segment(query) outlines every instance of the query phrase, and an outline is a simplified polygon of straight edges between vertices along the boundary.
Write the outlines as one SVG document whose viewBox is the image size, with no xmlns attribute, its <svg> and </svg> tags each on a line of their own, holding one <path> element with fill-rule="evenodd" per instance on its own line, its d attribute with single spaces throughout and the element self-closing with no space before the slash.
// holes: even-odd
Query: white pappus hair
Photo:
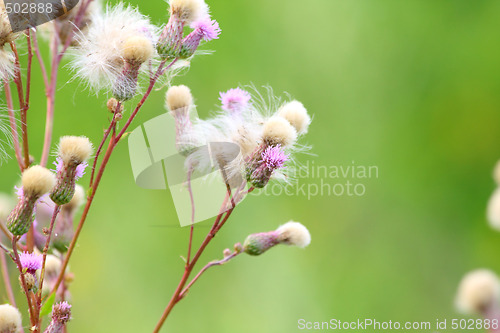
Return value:
<svg viewBox="0 0 500 333">
<path fill-rule="evenodd" d="M 143 37 L 150 39 L 153 44 L 156 42 L 157 28 L 151 24 L 148 18 L 140 13 L 136 8 L 120 3 L 113 7 L 108 6 L 104 12 L 95 14 L 92 18 L 92 23 L 89 28 L 84 34 L 80 33 L 76 36 L 79 46 L 75 48 L 72 61 L 71 66 L 78 76 L 87 82 L 88 86 L 96 91 L 103 89 L 110 89 L 122 72 L 124 64 L 124 60 L 122 55 L 125 42 L 130 38 Z"/>
</svg>

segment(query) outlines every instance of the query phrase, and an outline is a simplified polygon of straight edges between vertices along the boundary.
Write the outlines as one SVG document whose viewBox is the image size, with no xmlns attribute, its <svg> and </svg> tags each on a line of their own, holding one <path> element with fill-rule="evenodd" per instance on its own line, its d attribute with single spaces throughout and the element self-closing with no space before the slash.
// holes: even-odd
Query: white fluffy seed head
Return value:
<svg viewBox="0 0 500 333">
<path fill-rule="evenodd" d="M 75 188 L 75 192 L 70 202 L 64 205 L 63 204 L 63 209 L 65 209 L 69 211 L 73 211 L 77 209 L 83 204 L 85 197 L 85 192 L 84 188 L 80 185 L 76 184 Z"/>
<path fill-rule="evenodd" d="M 173 86 L 168 89 L 166 95 L 166 107 L 171 111 L 177 110 L 177 109 L 191 106 L 193 103 L 193 98 L 190 90 L 187 86 L 183 85 Z"/>
<path fill-rule="evenodd" d="M 44 194 L 49 193 L 54 187 L 56 183 L 56 178 L 54 174 L 49 170 L 39 165 L 35 165 L 25 170 L 22 175 L 22 181 L 23 191 L 25 195 L 29 195 L 39 197 Z"/>
<path fill-rule="evenodd" d="M 8 304 L 0 305 L 0 333 L 18 333 L 21 327 L 22 327 L 22 323 L 21 314 L 18 309 Z"/>
<path fill-rule="evenodd" d="M 308 246 L 311 241 L 311 237 L 309 232 L 307 228 L 298 222 L 290 221 L 279 227 L 276 231 L 279 235 L 278 238 L 280 242 L 285 244 L 297 246 L 302 248 Z"/>
<path fill-rule="evenodd" d="M 498 187 L 493 193 L 489 200 L 487 207 L 487 219 L 489 223 L 492 228 L 498 231 L 500 231 L 500 187 Z"/>
<path fill-rule="evenodd" d="M 107 7 L 103 14 L 100 13 L 93 15 L 91 19 L 92 23 L 85 32 L 79 32 L 75 37 L 79 47 L 74 50 L 74 57 L 71 64 L 77 75 L 84 79 L 88 84 L 92 88 L 96 91 L 101 90 L 109 90 L 117 81 L 122 76 L 124 67 L 123 48 L 127 40 L 134 37 L 141 37 L 150 39 L 153 44 L 156 39 L 156 33 L 158 29 L 150 23 L 149 19 L 133 7 L 121 4 L 111 7 Z"/>
<path fill-rule="evenodd" d="M 142 64 L 152 58 L 154 54 L 154 50 L 153 45 L 151 39 L 141 36 L 132 36 L 125 41 L 123 48 L 122 55 L 125 60 L 130 62 Z"/>
<path fill-rule="evenodd" d="M 53 278 L 58 276 L 61 270 L 62 265 L 61 261 L 57 256 L 53 255 L 47 255 L 46 259 L 45 268 L 45 273 L 48 278 Z"/>
<path fill-rule="evenodd" d="M 497 276 L 489 270 L 484 269 L 480 269 L 467 273 L 462 279 L 459 285 L 455 302 L 459 311 L 470 314 L 475 313 L 483 313 L 488 310 L 491 306 L 495 306 L 499 299 L 500 293 L 500 282 Z"/>
<path fill-rule="evenodd" d="M 311 121 L 311 119 L 307 112 L 307 110 L 301 102 L 295 100 L 284 104 L 279 110 L 277 114 L 287 120 L 296 130 L 299 135 L 306 134 Z"/>
<path fill-rule="evenodd" d="M 175 15 L 177 17 L 186 24 L 189 24 L 200 19 L 208 14 L 208 7 L 204 0 L 170 0 L 170 9 L 171 15 Z"/>
<path fill-rule="evenodd" d="M 290 146 L 294 144 L 297 138 L 297 132 L 295 129 L 288 121 L 281 117 L 274 116 L 269 119 L 264 123 L 262 135 L 263 141 L 268 145 L 280 145 L 284 147 Z"/>
<path fill-rule="evenodd" d="M 62 159 L 65 164 L 73 163 L 80 164 L 86 161 L 90 156 L 93 152 L 93 147 L 91 143 L 87 137 L 81 136 L 65 136 L 60 138 L 60 142 L 58 148 L 58 156 Z"/>
</svg>

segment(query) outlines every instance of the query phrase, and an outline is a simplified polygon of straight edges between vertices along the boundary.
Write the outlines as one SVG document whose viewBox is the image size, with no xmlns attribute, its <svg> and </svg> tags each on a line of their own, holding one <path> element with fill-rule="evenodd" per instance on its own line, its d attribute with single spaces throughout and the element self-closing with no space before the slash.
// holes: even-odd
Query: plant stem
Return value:
<svg viewBox="0 0 500 333">
<path fill-rule="evenodd" d="M 194 283 L 198 280 L 203 273 L 211 267 L 215 266 L 222 265 L 242 253 L 243 252 L 233 252 L 232 254 L 228 256 L 221 260 L 215 261 L 210 262 L 201 269 L 200 271 L 182 291 L 179 296 L 179 299 L 182 299 L 186 294 Z"/>
<path fill-rule="evenodd" d="M 17 250 L 17 246 L 18 236 L 13 236 L 12 243 L 12 244 L 14 255 L 15 262 L 18 268 L 20 275 L 21 283 L 22 287 L 27 299 L 28 307 L 30 315 L 30 321 L 32 326 L 35 326 L 36 322 L 35 321 L 35 313 L 31 299 L 30 294 L 30 292 L 27 287 L 22 266 L 20 260 L 19 255 Z"/>
<path fill-rule="evenodd" d="M 2 271 L 2 275 L 9 300 L 9 302 L 12 306 L 16 307 L 16 304 L 10 279 L 8 272 L 7 262 L 6 259 L 4 251 L 0 251 L 0 262 Z"/>
<path fill-rule="evenodd" d="M 51 237 L 57 216 L 60 211 L 61 207 L 62 206 L 56 205 L 53 212 L 45 245 L 43 252 L 43 258 L 39 284 L 38 291 L 36 299 L 38 312 L 37 313 L 37 321 L 36 328 L 35 332 L 39 332 L 41 324 L 40 316 L 39 312 L 41 308 L 43 281 L 44 283 L 45 269 L 46 259 L 48 251 L 50 244 Z"/>
<path fill-rule="evenodd" d="M 163 69 L 166 61 L 163 61 L 158 68 L 155 74 L 151 79 L 148 89 L 136 107 L 134 111 L 118 135 L 117 136 L 114 132 L 111 138 L 106 152 L 95 180 L 91 188 L 91 192 L 89 196 L 78 225 L 76 229 L 63 262 L 58 278 L 52 290 L 52 293 L 56 292 L 64 277 L 64 273 L 66 269 L 80 233 L 86 220 L 90 208 L 104 171 L 113 151 L 139 111 L 151 92 L 160 75 L 160 73 Z M 175 63 L 176 59 L 166 67 L 167 69 Z"/>
<path fill-rule="evenodd" d="M 188 246 L 188 250 L 186 262 L 186 266 L 188 266 L 190 262 L 191 253 L 192 249 L 192 245 L 194 230 L 195 206 L 194 199 L 194 198 L 192 190 L 191 181 L 191 177 L 193 172 L 193 168 L 191 166 L 187 174 L 187 182 L 188 190 L 190 197 L 192 210 L 191 219 L 190 232 Z"/>
<path fill-rule="evenodd" d="M 181 298 L 179 297 L 195 265 L 206 247 L 215 236 L 215 232 L 214 231 L 221 217 L 225 213 L 220 213 L 217 217 L 215 221 L 211 231 L 207 235 L 197 251 L 189 265 L 187 265 L 185 269 L 182 277 L 173 295 L 165 309 L 160 319 L 154 328 L 153 333 L 158 333 L 163 325 L 165 321 L 175 305 L 176 305 Z M 226 214 L 226 220 L 230 215 L 234 208 L 231 208 Z"/>
<path fill-rule="evenodd" d="M 116 116 L 119 111 L 121 107 L 121 102 L 118 102 L 115 110 L 113 114 L 113 118 L 108 128 L 105 132 L 100 144 L 95 154 L 92 169 L 89 188 L 92 188 L 95 174 L 96 166 L 97 166 L 98 158 L 104 145 L 107 140 L 112 129 L 116 127 Z"/>
</svg>

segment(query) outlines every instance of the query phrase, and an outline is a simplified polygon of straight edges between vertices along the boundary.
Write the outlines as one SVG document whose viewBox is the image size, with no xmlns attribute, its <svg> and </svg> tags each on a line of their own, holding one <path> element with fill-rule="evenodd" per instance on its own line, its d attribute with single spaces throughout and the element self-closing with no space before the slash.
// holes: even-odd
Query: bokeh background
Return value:
<svg viewBox="0 0 500 333">
<path fill-rule="evenodd" d="M 334 317 L 343 321 L 371 318 L 381 321 L 431 321 L 463 317 L 453 307 L 454 294 L 460 278 L 471 269 L 486 267 L 500 273 L 500 235 L 489 228 L 485 218 L 486 203 L 493 190 L 492 168 L 500 156 L 500 1 L 444 0 L 440 1 L 358 0 L 276 0 L 230 1 L 216 0 L 208 2 L 223 31 L 220 39 L 205 46 L 216 51 L 213 55 L 194 58 L 190 71 L 174 82 L 191 86 L 201 116 L 208 116 L 218 102 L 218 93 L 240 84 L 271 85 L 277 94 L 285 91 L 304 103 L 315 117 L 305 141 L 313 146 L 315 156 L 301 155 L 298 160 L 322 166 L 378 166 L 378 178 L 364 179 L 310 177 L 299 179 L 299 184 L 363 183 L 367 192 L 362 196 L 308 195 L 253 196 L 243 202 L 203 256 L 199 264 L 221 257 L 221 251 L 254 232 L 271 230 L 290 219 L 303 222 L 312 232 L 312 244 L 306 249 L 278 247 L 259 257 L 242 256 L 224 266 L 211 269 L 192 289 L 188 297 L 177 306 L 165 326 L 165 332 L 296 332 L 298 320 L 327 321 Z M 76 278 L 72 287 L 74 319 L 69 325 L 69 332 L 151 332 L 181 276 L 189 229 L 177 227 L 175 210 L 169 192 L 140 189 L 134 184 L 126 143 L 114 152 L 70 266 Z M 96 98 L 63 71 L 58 90 L 54 138 L 67 134 L 86 135 L 98 143 L 109 120 L 104 96 Z M 41 76 L 36 72 L 29 120 L 31 149 L 35 156 L 40 156 L 45 120 L 45 101 Z M 155 92 L 138 116 L 135 126 L 163 113 L 163 90 Z M 162 0 L 133 2 L 156 23 L 166 22 L 167 6 Z M 17 165 L 12 159 L 0 167 L 0 190 L 10 193 L 18 178 Z M 207 231 L 207 224 L 196 226 L 195 245 Z"/>
</svg>

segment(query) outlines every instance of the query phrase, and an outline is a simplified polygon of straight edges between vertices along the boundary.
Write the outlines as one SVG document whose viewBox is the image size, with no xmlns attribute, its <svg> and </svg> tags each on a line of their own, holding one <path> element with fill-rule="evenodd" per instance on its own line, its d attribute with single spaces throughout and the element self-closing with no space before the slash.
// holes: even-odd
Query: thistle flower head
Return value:
<svg viewBox="0 0 500 333">
<path fill-rule="evenodd" d="M 18 309 L 8 304 L 2 304 L 0 307 L 0 333 L 18 333 L 22 325 L 22 321 L 21 314 Z"/>
<path fill-rule="evenodd" d="M 248 92 L 238 87 L 238 88 L 229 89 L 229 90 L 225 92 L 221 92 L 219 100 L 221 100 L 222 108 L 227 111 L 234 114 L 238 114 L 248 106 L 251 96 Z"/>
<path fill-rule="evenodd" d="M 156 28 L 150 24 L 149 19 L 139 13 L 137 9 L 119 4 L 113 7 L 108 7 L 103 15 L 93 15 L 91 24 L 86 33 L 82 33 L 77 36 L 79 45 L 75 52 L 72 66 L 80 77 L 87 81 L 90 87 L 96 90 L 125 88 L 127 87 L 116 87 L 116 84 L 126 85 L 131 83 L 127 81 L 117 82 L 122 76 L 127 62 L 124 56 L 145 60 L 153 55 L 151 51 L 151 44 L 155 42 L 154 32 Z M 149 43 L 143 39 L 150 39 Z"/>
<path fill-rule="evenodd" d="M 311 238 L 308 230 L 301 223 L 291 221 L 281 226 L 276 230 L 262 233 L 252 234 L 247 237 L 243 245 L 243 251 L 251 255 L 259 255 L 271 248 L 279 244 L 294 245 L 294 246 L 303 247 L 309 245 Z"/>
<path fill-rule="evenodd" d="M 269 146 L 282 145 L 280 146 L 284 147 L 290 146 L 294 144 L 297 138 L 297 132 L 295 129 L 288 121 L 281 117 L 274 116 L 266 121 L 263 127 L 263 131 L 262 138 L 265 144 Z"/>
<path fill-rule="evenodd" d="M 307 133 L 308 128 L 311 121 L 311 119 L 308 114 L 306 109 L 301 102 L 294 100 L 283 105 L 278 111 L 278 115 L 286 119 L 296 130 L 299 135 Z"/>
<path fill-rule="evenodd" d="M 66 136 L 61 138 L 59 146 L 58 158 L 56 163 L 57 169 L 57 181 L 56 185 L 51 193 L 50 197 L 55 204 L 60 205 L 64 205 L 70 202 L 75 192 L 75 181 L 83 176 L 85 169 L 87 165 L 86 161 L 92 153 L 93 147 L 87 137 Z"/>
<path fill-rule="evenodd" d="M 183 85 L 173 86 L 168 89 L 166 95 L 166 106 L 170 111 L 174 111 L 178 109 L 188 107 L 193 104 L 193 97 L 190 90 L 187 86 Z"/>
<path fill-rule="evenodd" d="M 209 16 L 207 16 L 198 21 L 194 22 L 191 26 L 192 26 L 194 30 L 182 40 L 181 47 L 179 52 L 178 57 L 183 58 L 187 58 L 192 56 L 195 52 L 200 44 L 201 40 L 208 41 L 215 39 L 218 39 L 220 32 L 219 24 L 215 20 L 211 20 Z"/>
<path fill-rule="evenodd" d="M 196 21 L 203 17 L 207 15 L 209 10 L 207 5 L 204 0 L 170 0 L 170 14 L 177 17 L 181 21 L 186 24 Z"/>
<path fill-rule="evenodd" d="M 23 195 L 26 195 L 38 198 L 44 194 L 51 191 L 55 185 L 55 177 L 53 173 L 47 169 L 41 166 L 35 165 L 25 170 L 22 175 L 22 183 Z"/>
<path fill-rule="evenodd" d="M 72 306 L 65 301 L 64 301 L 54 305 L 52 311 L 52 320 L 61 324 L 66 324 L 71 318 L 71 308 Z"/>
<path fill-rule="evenodd" d="M 285 162 L 289 159 L 289 155 L 288 155 L 282 150 L 280 145 L 268 147 L 262 152 L 261 157 L 266 169 L 270 171 L 274 171 L 275 170 L 283 167 Z"/>
<path fill-rule="evenodd" d="M 61 137 L 58 149 L 58 155 L 64 164 L 82 164 L 89 158 L 93 151 L 93 147 L 88 138 L 83 136 L 80 137 L 76 136 L 65 136 Z"/>
<path fill-rule="evenodd" d="M 468 313 L 483 313 L 488 310 L 491 306 L 496 306 L 500 296 L 500 282 L 495 273 L 485 269 L 478 269 L 467 274 L 463 277 L 459 285 L 455 302 L 457 307 L 461 312 Z"/>
<path fill-rule="evenodd" d="M 28 271 L 28 273 L 34 274 L 37 270 L 42 268 L 42 262 L 43 258 L 42 255 L 38 255 L 34 253 L 24 252 L 23 252 L 19 254 L 19 258 L 21 263 L 21 266 Z"/>
<path fill-rule="evenodd" d="M 278 233 L 280 242 L 289 245 L 291 245 L 303 248 L 309 245 L 311 241 L 311 237 L 309 232 L 307 228 L 298 222 L 290 221 L 279 227 L 276 231 Z"/>
<path fill-rule="evenodd" d="M 200 39 L 207 41 L 214 40 L 212 39 L 217 39 L 221 31 L 218 23 L 216 20 L 212 20 L 208 15 L 201 19 L 192 23 L 190 26 L 194 31 L 194 33 L 199 35 Z"/>
</svg>

